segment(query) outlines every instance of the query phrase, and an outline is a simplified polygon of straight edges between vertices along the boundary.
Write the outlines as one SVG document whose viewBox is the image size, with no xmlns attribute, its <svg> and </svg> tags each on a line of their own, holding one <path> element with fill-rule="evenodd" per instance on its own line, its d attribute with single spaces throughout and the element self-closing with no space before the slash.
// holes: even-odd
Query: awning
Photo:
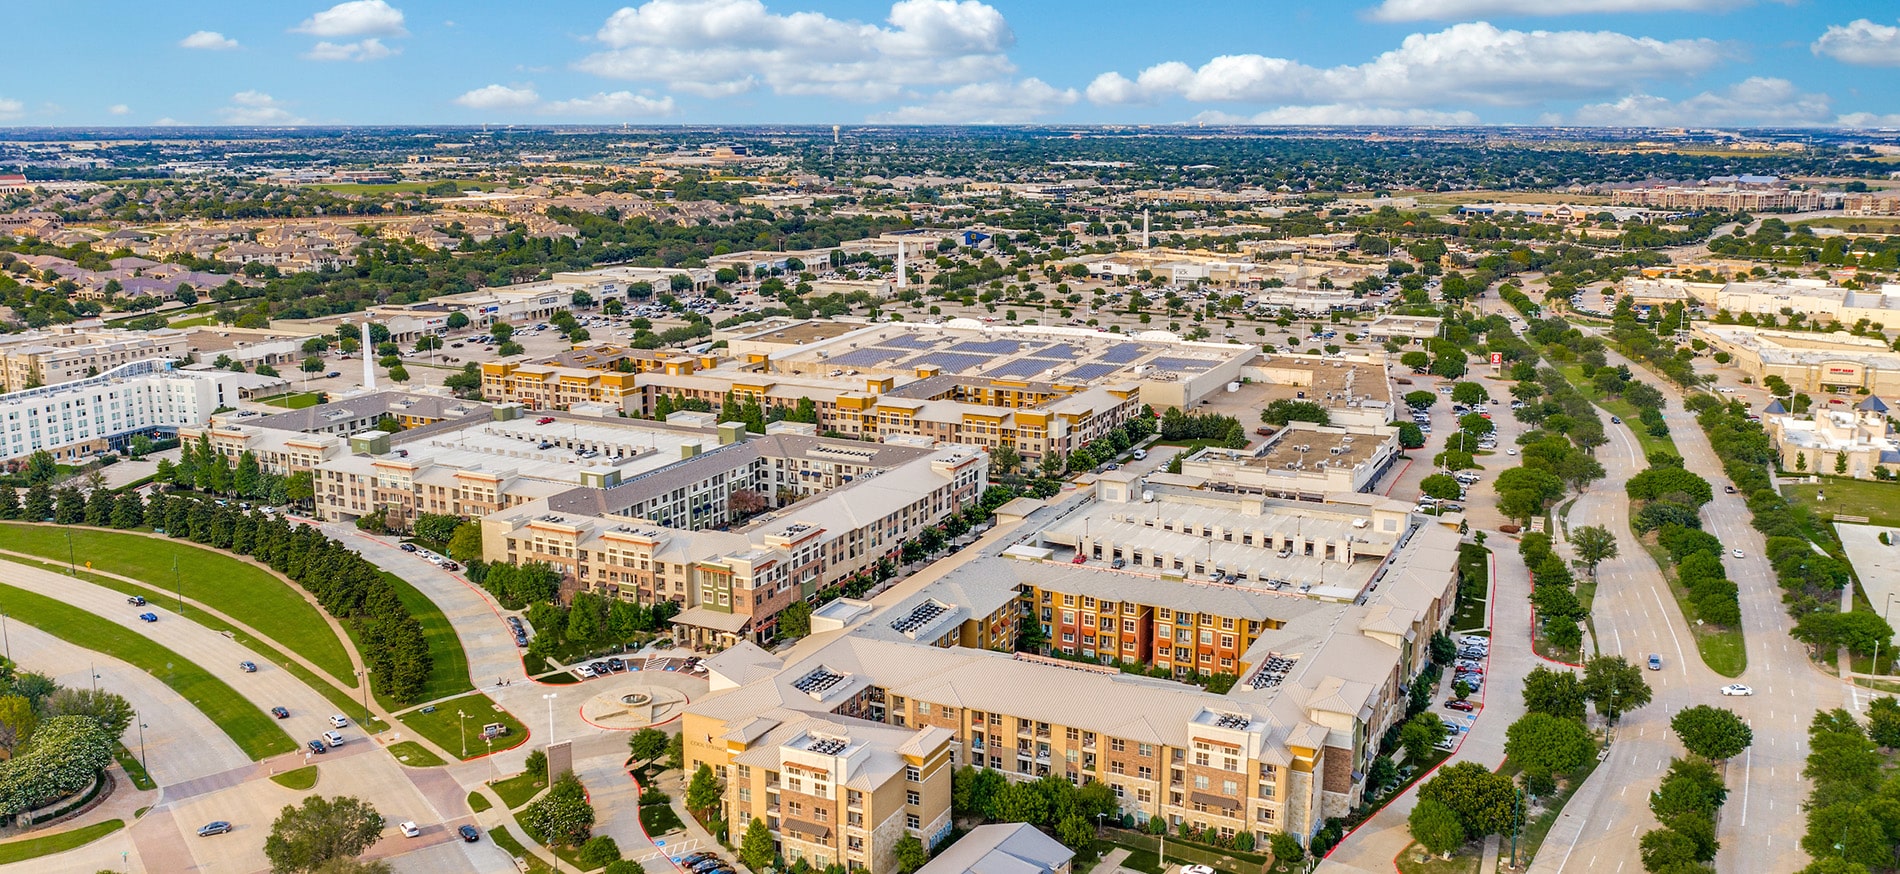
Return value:
<svg viewBox="0 0 1900 874">
<path fill-rule="evenodd" d="M 1241 805 L 1238 800 L 1203 792 L 1190 792 L 1190 800 L 1195 804 L 1211 807 L 1237 811 Z"/>
<path fill-rule="evenodd" d="M 781 830 L 808 837 L 815 840 L 823 841 L 829 839 L 830 829 L 826 826 L 788 818 L 781 821 Z"/>
<path fill-rule="evenodd" d="M 688 626 L 735 634 L 744 631 L 752 617 L 746 615 L 713 610 L 703 607 L 693 607 L 683 611 L 672 619 L 673 624 Z"/>
</svg>

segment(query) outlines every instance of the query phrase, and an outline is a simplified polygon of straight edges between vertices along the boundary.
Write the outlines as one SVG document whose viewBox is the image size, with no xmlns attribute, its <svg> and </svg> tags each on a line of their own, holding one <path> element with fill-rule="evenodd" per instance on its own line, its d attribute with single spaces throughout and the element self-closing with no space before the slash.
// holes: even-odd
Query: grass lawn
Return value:
<svg viewBox="0 0 1900 874">
<path fill-rule="evenodd" d="M 0 864 L 4 864 L 23 861 L 62 852 L 91 843 L 124 827 L 123 820 L 114 819 L 63 832 L 18 840 L 0 844 Z"/>
<path fill-rule="evenodd" d="M 453 627 L 437 605 L 408 582 L 393 574 L 383 573 L 403 604 L 420 623 L 433 659 L 430 674 L 417 701 L 433 701 L 473 690 L 469 677 L 467 658 Z M 392 713 L 406 706 L 378 694 L 377 699 Z M 353 627 L 350 631 L 354 643 L 355 633 Z"/>
<path fill-rule="evenodd" d="M 313 392 L 292 392 L 259 399 L 260 403 L 293 410 L 306 408 L 318 405 L 320 401 L 320 394 Z"/>
<path fill-rule="evenodd" d="M 1790 484 L 1781 488 L 1784 496 L 1807 506 L 1820 519 L 1829 519 L 1835 514 L 1865 516 L 1871 524 L 1900 527 L 1900 483 L 1886 483 L 1824 476 L 1819 484 Z M 1825 493 L 1825 500 L 1817 500 L 1817 494 Z"/>
<path fill-rule="evenodd" d="M 1182 840 L 1170 840 L 1166 847 L 1166 859 L 1176 863 L 1186 862 L 1205 865 L 1230 874 L 1258 874 L 1264 867 L 1270 856 L 1261 854 L 1226 851 Z M 1156 837 L 1140 832 L 1111 828 L 1108 833 L 1109 842 L 1129 849 L 1153 854 L 1160 848 Z"/>
<path fill-rule="evenodd" d="M 1817 218 L 1794 223 L 1795 226 L 1805 226 L 1831 228 L 1846 230 L 1852 227 L 1858 227 L 1869 233 L 1900 233 L 1900 219 L 1894 218 L 1841 216 Z"/>
<path fill-rule="evenodd" d="M 1606 399 L 1601 397 L 1594 384 L 1583 376 L 1580 365 L 1570 365 L 1562 368 L 1567 380 L 1587 398 L 1606 411 L 1622 419 L 1646 458 L 1652 452 L 1665 451 L 1673 455 L 1681 455 L 1670 437 L 1653 437 L 1639 420 L 1640 412 L 1636 407 L 1620 399 Z M 1605 421 L 1606 428 L 1613 427 Z"/>
<path fill-rule="evenodd" d="M 1695 609 L 1687 589 L 1681 585 L 1672 571 L 1673 561 L 1665 549 L 1653 542 L 1653 538 L 1638 538 L 1662 571 L 1690 629 L 1700 656 L 1708 667 L 1720 675 L 1733 678 L 1738 677 L 1746 670 L 1747 662 L 1743 631 L 1739 629 L 1724 629 L 1711 625 L 1697 625 Z"/>
<path fill-rule="evenodd" d="M 319 775 L 317 766 L 309 765 L 279 774 L 271 775 L 270 780 L 284 787 L 299 791 L 312 789 L 317 784 Z"/>
<path fill-rule="evenodd" d="M 639 812 L 642 825 L 649 836 L 657 837 L 685 827 L 669 803 L 642 805 Z"/>
<path fill-rule="evenodd" d="M 250 703 L 210 672 L 134 631 L 48 597 L 0 583 L 0 597 L 10 615 L 70 643 L 126 661 L 165 682 L 220 727 L 253 760 L 294 751 L 300 747 L 268 713 Z"/>
<path fill-rule="evenodd" d="M 134 753 L 122 745 L 115 749 L 114 755 L 116 760 L 136 788 L 143 790 L 151 790 L 157 788 L 155 782 L 149 775 Z"/>
<path fill-rule="evenodd" d="M 37 555 L 58 562 L 74 554 L 86 556 L 91 568 L 146 581 L 159 591 L 174 590 L 174 563 L 188 597 L 245 623 L 352 688 L 357 684 L 347 651 L 318 609 L 289 584 L 263 569 L 218 552 L 183 542 L 113 531 L 37 524 L 6 523 L 1 529 L 6 549 Z"/>
<path fill-rule="evenodd" d="M 1458 597 L 1458 606 L 1452 625 L 1453 631 L 1464 632 L 1486 629 L 1488 620 L 1489 566 L 1489 549 L 1475 544 L 1461 544 L 1459 548 L 1459 569 L 1461 581 Z"/>
<path fill-rule="evenodd" d="M 547 846 L 543 838 L 523 820 L 524 813 L 516 812 L 515 819 L 517 826 L 533 841 L 555 855 L 565 866 L 570 867 L 577 871 L 585 871 L 592 870 L 579 861 L 577 848 L 559 848 Z"/>
<path fill-rule="evenodd" d="M 235 641 L 258 654 L 262 659 L 291 673 L 307 686 L 323 695 L 338 711 L 348 712 L 361 709 L 360 701 L 346 690 L 338 688 L 317 674 L 285 655 L 282 651 L 218 617 L 201 610 L 188 611 L 185 618 L 229 636 Z M 169 595 L 152 588 L 131 585 L 82 570 L 78 577 L 106 588 L 142 595 L 153 605 L 162 605 Z M 370 733 L 377 733 L 389 727 L 380 719 L 373 717 L 361 725 Z M 21 563 L 38 564 L 49 570 L 65 573 L 65 564 L 19 559 Z"/>
<path fill-rule="evenodd" d="M 552 870 L 541 858 L 530 853 L 504 825 L 493 829 L 488 832 L 490 839 L 499 847 L 516 859 L 525 860 L 528 872 L 544 872 Z"/>
<path fill-rule="evenodd" d="M 467 797 L 467 804 L 473 812 L 478 813 L 486 811 L 492 808 L 492 803 L 487 796 L 477 790 L 469 793 Z"/>
<path fill-rule="evenodd" d="M 388 746 L 388 751 L 403 764 L 413 767 L 435 767 L 447 764 L 442 758 L 427 748 L 412 741 L 402 741 Z"/>
<path fill-rule="evenodd" d="M 1113 844 L 1129 851 L 1122 863 L 1121 867 L 1143 872 L 1147 874 L 1163 874 L 1163 870 L 1155 853 L 1151 850 L 1132 848 L 1125 845 Z"/>
<path fill-rule="evenodd" d="M 167 322 L 167 327 L 174 329 L 179 329 L 202 326 L 209 326 L 216 323 L 216 316 L 202 315 Z"/>
<path fill-rule="evenodd" d="M 509 810 L 518 809 L 530 801 L 545 785 L 545 775 L 539 772 L 531 773 L 525 772 L 514 777 L 493 781 L 489 784 Z"/>
<path fill-rule="evenodd" d="M 411 729 L 454 755 L 466 746 L 467 752 L 462 758 L 467 759 L 487 754 L 490 748 L 481 739 L 480 732 L 484 724 L 498 722 L 508 727 L 508 733 L 495 739 L 493 750 L 497 752 L 515 747 L 526 741 L 528 732 L 521 722 L 481 692 L 435 703 L 435 712 L 429 713 L 413 710 L 398 715 L 398 720 Z M 466 714 L 466 719 L 457 716 L 458 710 Z M 462 733 L 465 725 L 466 737 Z"/>
</svg>

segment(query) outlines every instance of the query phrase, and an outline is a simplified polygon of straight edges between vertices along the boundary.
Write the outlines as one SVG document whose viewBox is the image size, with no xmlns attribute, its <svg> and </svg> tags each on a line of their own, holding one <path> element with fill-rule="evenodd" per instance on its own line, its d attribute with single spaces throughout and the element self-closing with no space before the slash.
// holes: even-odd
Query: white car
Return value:
<svg viewBox="0 0 1900 874">
<path fill-rule="evenodd" d="M 1507 448 L 1506 452 L 1508 456 L 1516 456 L 1518 453 L 1515 448 Z"/>
<path fill-rule="evenodd" d="M 405 837 L 414 838 L 419 836 L 419 827 L 414 821 L 404 821 L 397 826 L 401 832 Z"/>
<path fill-rule="evenodd" d="M 349 726 L 349 720 L 343 714 L 335 714 L 330 717 L 330 722 L 334 728 L 343 728 Z"/>
<path fill-rule="evenodd" d="M 1743 551 L 1739 549 L 1732 549 L 1732 556 L 1737 559 L 1742 559 L 1745 557 Z"/>
<path fill-rule="evenodd" d="M 1731 684 L 1721 688 L 1721 694 L 1725 696 L 1751 696 L 1753 692 L 1751 687 L 1741 684 Z"/>
</svg>

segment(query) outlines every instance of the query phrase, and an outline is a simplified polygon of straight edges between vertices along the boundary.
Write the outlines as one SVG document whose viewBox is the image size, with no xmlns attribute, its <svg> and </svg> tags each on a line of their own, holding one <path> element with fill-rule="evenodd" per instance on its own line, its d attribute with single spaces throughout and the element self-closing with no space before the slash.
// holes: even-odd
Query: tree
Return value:
<svg viewBox="0 0 1900 874">
<path fill-rule="evenodd" d="M 1581 721 L 1585 715 L 1586 697 L 1576 676 L 1573 672 L 1552 670 L 1540 665 L 1536 667 L 1525 677 L 1522 694 L 1527 711 L 1547 714 L 1561 718 Z"/>
<path fill-rule="evenodd" d="M 811 606 L 803 600 L 796 600 L 779 613 L 777 623 L 777 637 L 782 640 L 791 640 L 805 636 L 810 633 Z"/>
<path fill-rule="evenodd" d="M 302 806 L 285 806 L 274 821 L 264 849 L 274 874 L 308 871 L 335 859 L 352 859 L 360 855 L 380 837 L 385 820 L 368 802 L 349 796 L 330 798 L 314 795 L 304 799 Z"/>
<path fill-rule="evenodd" d="M 1047 818 L 1047 798 L 1034 784 L 1023 782 L 1011 782 L 1000 788 L 995 794 L 993 819 L 1009 822 L 1026 822 L 1040 825 Z"/>
<path fill-rule="evenodd" d="M 762 871 L 774 861 L 775 851 L 773 837 L 762 820 L 754 816 L 746 829 L 737 854 L 740 861 L 754 871 Z"/>
<path fill-rule="evenodd" d="M 1684 834 L 1668 828 L 1660 828 L 1644 834 L 1640 841 L 1640 857 L 1645 870 L 1654 874 L 1663 874 L 1683 865 L 1694 865 L 1697 861 L 1697 849 L 1693 840 Z"/>
<path fill-rule="evenodd" d="M 1408 824 L 1414 840 L 1431 853 L 1447 857 L 1466 842 L 1466 832 L 1456 813 L 1443 803 L 1433 799 L 1420 799 L 1408 817 Z"/>
<path fill-rule="evenodd" d="M 1055 835 L 1062 844 L 1078 854 L 1093 858 L 1094 850 L 1096 825 L 1080 814 L 1069 814 L 1056 823 Z"/>
<path fill-rule="evenodd" d="M 1317 402 L 1282 398 L 1271 402 L 1261 413 L 1261 420 L 1267 424 L 1284 425 L 1291 421 L 1302 421 L 1323 425 L 1330 425 L 1330 416 L 1326 409 Z"/>
<path fill-rule="evenodd" d="M 394 870 L 388 862 L 380 860 L 365 861 L 358 859 L 334 858 L 310 870 L 309 874 L 393 874 Z"/>
<path fill-rule="evenodd" d="M 388 368 L 387 375 L 390 380 L 397 383 L 402 383 L 407 382 L 410 378 L 410 374 L 402 364 L 397 364 Z"/>
<path fill-rule="evenodd" d="M 606 835 L 595 835 L 582 844 L 577 855 L 584 868 L 600 868 L 620 859 L 622 854 L 614 838 Z"/>
<path fill-rule="evenodd" d="M 1489 394 L 1481 383 L 1467 381 L 1454 383 L 1451 398 L 1453 402 L 1468 406 L 1482 404 L 1489 400 Z"/>
<path fill-rule="evenodd" d="M 551 847 L 577 847 L 589 840 L 596 815 L 579 780 L 571 770 L 562 772 L 546 792 L 523 810 L 521 816 L 523 825 L 535 832 Z"/>
<path fill-rule="evenodd" d="M 623 859 L 611 862 L 602 870 L 602 874 L 646 874 L 644 867 L 637 861 Z M 611 312 L 619 302 L 618 298 L 607 301 L 607 308 Z"/>
<path fill-rule="evenodd" d="M 1579 721 L 1537 712 L 1528 712 L 1507 729 L 1506 754 L 1527 771 L 1541 771 L 1553 774 L 1573 773 L 1591 760 L 1597 750 L 1588 730 Z"/>
<path fill-rule="evenodd" d="M 124 697 L 109 691 L 86 688 L 61 688 L 48 697 L 42 707 L 46 717 L 69 716 L 83 716 L 93 719 L 115 740 L 119 739 L 131 724 L 134 716 L 132 707 Z"/>
<path fill-rule="evenodd" d="M 1802 848 L 1814 857 L 1831 856 L 1864 865 L 1870 869 L 1889 870 L 1893 867 L 1893 846 L 1879 820 L 1864 806 L 1847 801 L 1810 809 L 1807 830 L 1801 841 Z"/>
<path fill-rule="evenodd" d="M 1421 492 L 1425 495 L 1441 500 L 1455 500 L 1459 499 L 1464 490 L 1462 485 L 1451 475 L 1439 473 L 1425 477 L 1420 483 Z"/>
<path fill-rule="evenodd" d="M 1406 753 L 1406 761 L 1415 764 L 1419 763 L 1429 756 L 1433 746 L 1441 741 L 1445 736 L 1445 726 L 1438 716 L 1430 712 L 1422 712 L 1410 718 L 1400 730 L 1399 743 Z"/>
<path fill-rule="evenodd" d="M 692 777 L 685 796 L 685 802 L 689 810 L 702 815 L 717 808 L 721 802 L 722 794 L 718 781 L 709 765 L 702 762 Z"/>
<path fill-rule="evenodd" d="M 1403 353 L 1400 357 L 1400 363 L 1404 366 L 1409 368 L 1416 373 L 1423 373 L 1431 365 L 1431 358 L 1426 352 L 1414 350 Z"/>
<path fill-rule="evenodd" d="M 34 708 L 33 702 L 23 695 L 0 696 L 0 747 L 4 747 L 10 751 L 18 749 L 29 741 L 39 722 L 39 716 Z"/>
<path fill-rule="evenodd" d="M 894 860 L 900 874 L 913 874 L 928 862 L 928 853 L 920 840 L 913 834 L 905 833 L 893 846 Z"/>
<path fill-rule="evenodd" d="M 659 729 L 645 728 L 634 733 L 628 740 L 629 754 L 634 760 L 645 763 L 650 763 L 658 760 L 667 753 L 668 735 Z"/>
<path fill-rule="evenodd" d="M 1724 760 L 1739 754 L 1752 743 L 1752 729 L 1730 710 L 1706 705 L 1698 705 L 1679 710 L 1671 720 L 1671 726 L 1687 750 L 1710 760 Z"/>
<path fill-rule="evenodd" d="M 1900 700 L 1885 696 L 1873 698 L 1869 706 L 1868 734 L 1876 745 L 1890 749 L 1900 748 Z"/>
<path fill-rule="evenodd" d="M 1570 538 L 1579 560 L 1585 564 L 1590 575 L 1594 577 L 1598 565 L 1603 561 L 1617 557 L 1618 547 L 1614 536 L 1606 527 L 1593 525 L 1579 528 L 1571 532 Z"/>
<path fill-rule="evenodd" d="M 463 522 L 454 528 L 447 544 L 447 550 L 450 557 L 464 564 L 482 558 L 482 539 L 480 525 L 476 522 Z"/>
<path fill-rule="evenodd" d="M 1405 393 L 1403 399 L 1409 408 L 1416 410 L 1425 410 L 1431 408 L 1435 403 L 1438 396 L 1435 392 L 1420 390 Z"/>
<path fill-rule="evenodd" d="M 1512 779 L 1473 762 L 1460 762 L 1441 769 L 1437 775 L 1420 787 L 1419 798 L 1437 801 L 1452 810 L 1464 827 L 1468 839 L 1504 832 L 1512 824 L 1518 793 Z"/>
<path fill-rule="evenodd" d="M 992 448 L 990 452 L 992 470 L 998 473 L 1005 474 L 1012 472 L 1021 464 L 1022 458 L 1013 445 L 1005 443 Z"/>
<path fill-rule="evenodd" d="M 1601 656 L 1587 660 L 1582 688 L 1585 694 L 1594 704 L 1599 713 L 1613 725 L 1620 715 L 1648 704 L 1652 697 L 1652 692 L 1638 667 L 1620 656 Z"/>
</svg>

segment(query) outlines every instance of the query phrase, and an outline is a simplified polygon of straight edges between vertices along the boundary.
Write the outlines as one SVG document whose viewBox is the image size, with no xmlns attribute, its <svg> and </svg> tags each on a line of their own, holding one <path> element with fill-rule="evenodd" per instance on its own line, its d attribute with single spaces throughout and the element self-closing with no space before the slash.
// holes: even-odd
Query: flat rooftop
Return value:
<svg viewBox="0 0 1900 874">
<path fill-rule="evenodd" d="M 697 444 L 708 449 L 717 445 L 716 433 L 659 426 L 623 424 L 565 416 L 548 425 L 537 425 L 538 417 L 499 422 L 483 421 L 433 431 L 411 440 L 392 440 L 392 451 L 407 450 L 411 459 L 427 459 L 441 465 L 467 469 L 512 469 L 520 476 L 579 486 L 583 472 L 619 471 L 622 480 L 678 462 L 683 456 L 682 447 Z M 597 449 L 601 455 L 586 459 L 569 447 Z M 542 443 L 554 444 L 546 449 L 539 448 Z"/>
<path fill-rule="evenodd" d="M 839 375 L 868 373 L 915 374 L 922 368 L 935 368 L 943 375 L 1070 385 L 1137 379 L 1150 381 L 1191 378 L 1253 353 L 1254 346 L 1182 341 L 1165 332 L 1145 332 L 1131 336 L 1071 328 L 997 328 L 962 318 L 939 326 L 895 323 L 859 326 L 847 336 L 834 337 L 820 344 L 785 350 L 773 356 L 772 369 L 782 372 Z"/>
<path fill-rule="evenodd" d="M 1280 430 L 1264 447 L 1264 451 L 1252 457 L 1243 457 L 1245 466 L 1284 470 L 1311 470 L 1320 462 L 1325 462 L 1327 467 L 1352 466 L 1371 459 L 1381 444 L 1377 438 L 1365 434 L 1335 433 L 1320 430 L 1300 428 Z"/>
<path fill-rule="evenodd" d="M 737 338 L 745 341 L 782 343 L 792 345 L 811 343 L 838 337 L 855 330 L 863 328 L 865 324 L 823 320 L 809 320 L 794 324 L 777 326 Z"/>
</svg>

